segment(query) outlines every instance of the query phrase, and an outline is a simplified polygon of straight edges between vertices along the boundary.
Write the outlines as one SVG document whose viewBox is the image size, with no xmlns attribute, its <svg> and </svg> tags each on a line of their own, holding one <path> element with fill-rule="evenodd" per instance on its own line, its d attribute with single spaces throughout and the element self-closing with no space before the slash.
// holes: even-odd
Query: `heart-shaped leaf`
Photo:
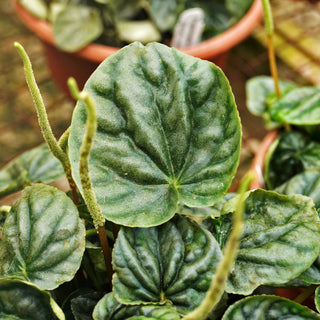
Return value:
<svg viewBox="0 0 320 320">
<path fill-rule="evenodd" d="M 320 237 L 320 220 L 311 199 L 300 195 L 280 195 L 274 192 L 257 189 L 247 194 L 245 213 L 244 231 L 241 239 L 239 252 L 235 264 L 228 281 L 226 290 L 228 293 L 243 294 L 247 295 L 252 293 L 254 289 L 261 285 L 277 285 L 285 283 L 297 277 L 308 268 L 309 268 L 318 256 L 320 249 L 319 245 Z M 212 220 L 214 235 L 218 235 L 219 243 L 224 246 L 226 237 L 230 234 L 232 214 L 236 210 L 237 196 L 227 202 L 223 207 L 220 219 Z"/>
<path fill-rule="evenodd" d="M 60 163 L 50 152 L 46 144 L 42 144 L 42 145 L 25 152 L 13 160 L 0 170 L 0 197 L 1 197 L 20 190 L 27 184 L 33 182 L 38 182 L 49 183 L 64 176 L 64 172 Z"/>
<path fill-rule="evenodd" d="M 274 296 L 263 295 L 261 296 L 254 296 L 243 299 L 237 302 L 230 307 L 228 309 L 221 320 L 243 320 L 260 319 L 273 320 L 280 319 L 303 320 L 320 320 L 320 315 L 309 309 L 308 308 L 289 300 L 282 298 Z"/>
<path fill-rule="evenodd" d="M 169 320 L 178 320 L 181 318 L 175 309 L 168 305 L 163 306 L 149 305 L 132 305 L 134 306 L 120 304 L 114 297 L 113 293 L 108 293 L 99 301 L 94 310 L 93 315 L 93 320 L 121 320 L 125 319 L 129 320 L 138 319 L 146 319 Z"/>
<path fill-rule="evenodd" d="M 186 312 L 198 306 L 204 297 L 208 289 L 216 267 L 222 255 L 218 244 L 208 231 L 189 219 L 177 216 L 168 222 L 158 227 L 146 228 L 133 228 L 123 227 L 118 236 L 113 253 L 113 262 L 115 273 L 113 277 L 113 291 L 117 300 L 124 304 L 158 303 L 163 304 L 168 301 L 176 307 L 179 312 Z"/>
<path fill-rule="evenodd" d="M 101 19 L 99 10 L 94 7 L 82 5 L 69 5 L 59 12 L 52 23 L 55 42 L 60 49 L 70 52 L 74 52 L 79 50 L 100 36 L 103 31 L 103 25 Z"/>
<path fill-rule="evenodd" d="M 80 265 L 85 246 L 85 231 L 84 226 L 78 215 L 77 209 L 69 197 L 63 192 L 53 187 L 46 185 L 39 184 L 26 188 L 22 194 L 22 198 L 14 204 L 6 220 L 3 230 L 3 241 L 9 253 L 5 262 L 1 262 L 7 274 L 23 277 L 43 289 L 54 289 L 62 283 L 71 280 L 74 276 Z"/>
<path fill-rule="evenodd" d="M 167 221 L 176 213 L 178 202 L 193 207 L 204 207 L 212 205 L 222 198 L 230 185 L 238 164 L 241 137 L 240 122 L 230 87 L 222 71 L 212 63 L 189 56 L 175 49 L 154 42 L 144 47 L 138 43 L 133 43 L 110 57 L 101 64 L 86 83 L 85 89 L 94 99 L 97 107 L 98 127 L 90 157 L 89 167 L 92 184 L 98 203 L 105 218 L 119 224 L 142 227 L 158 225 Z M 86 117 L 85 107 L 80 101 L 73 115 L 69 144 L 71 163 L 75 180 L 80 190 L 79 165 L 79 151 L 83 136 Z"/>
<path fill-rule="evenodd" d="M 27 319 L 38 320 L 64 320 L 65 318 L 62 311 L 52 298 L 49 293 L 42 291 L 33 284 L 15 279 L 8 279 L 2 278 L 0 281 L 0 319 L 6 319 L 23 320 Z"/>
<path fill-rule="evenodd" d="M 269 189 L 273 189 L 278 186 L 284 183 L 297 174 L 310 169 L 320 169 L 320 143 L 311 140 L 307 137 L 296 131 L 283 132 L 279 138 L 279 142 L 268 161 L 265 165 L 266 169 L 264 174 L 267 185 Z"/>
<path fill-rule="evenodd" d="M 292 90 L 278 99 L 275 103 L 270 106 L 270 111 L 271 117 L 276 121 L 296 125 L 313 125 L 320 124 L 320 87 L 303 87 L 301 88 L 297 88 Z"/>
</svg>

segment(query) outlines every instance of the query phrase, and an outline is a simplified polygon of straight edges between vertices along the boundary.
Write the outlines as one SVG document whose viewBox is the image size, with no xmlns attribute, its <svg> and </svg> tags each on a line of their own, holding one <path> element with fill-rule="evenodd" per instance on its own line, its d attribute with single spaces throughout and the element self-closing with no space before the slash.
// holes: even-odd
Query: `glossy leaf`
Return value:
<svg viewBox="0 0 320 320">
<path fill-rule="evenodd" d="M 270 158 L 269 163 L 266 164 L 265 178 L 268 188 L 272 189 L 284 183 L 297 174 L 310 169 L 320 169 L 320 144 L 311 140 L 307 137 L 296 131 L 289 131 L 284 133 L 279 137 L 279 141 L 277 146 Z"/>
<path fill-rule="evenodd" d="M 103 31 L 103 25 L 101 19 L 99 9 L 89 6 L 69 5 L 59 12 L 52 23 L 55 43 L 62 50 L 70 52 L 74 52 L 79 50 L 100 36 Z"/>
<path fill-rule="evenodd" d="M 123 227 L 118 236 L 113 253 L 113 262 L 115 273 L 113 277 L 113 291 L 117 300 L 124 304 L 132 304 L 151 303 L 163 304 L 168 300 L 182 313 L 193 309 L 199 305 L 208 289 L 215 270 L 221 256 L 220 247 L 210 233 L 191 220 L 183 217 L 176 216 L 170 221 L 160 226 L 151 228 L 131 228 Z"/>
<path fill-rule="evenodd" d="M 320 208 L 320 170 L 308 170 L 296 175 L 286 182 L 274 190 L 278 192 L 284 194 L 301 194 L 310 197 L 314 201 L 316 209 L 319 210 Z"/>
<path fill-rule="evenodd" d="M 292 90 L 283 96 L 270 106 L 270 111 L 271 117 L 275 120 L 279 122 L 292 124 L 297 125 L 313 125 L 320 124 L 320 87 L 303 87 L 301 88 L 297 88 Z"/>
<path fill-rule="evenodd" d="M 257 189 L 248 193 L 245 211 L 244 231 L 241 239 L 239 252 L 235 264 L 228 281 L 226 290 L 228 293 L 243 294 L 247 295 L 252 293 L 254 289 L 261 285 L 279 285 L 294 279 L 311 266 L 319 254 L 320 228 L 320 221 L 311 199 L 300 195 L 280 195 L 274 192 Z M 223 248 L 226 239 L 231 230 L 231 213 L 235 211 L 237 196 L 227 202 L 223 207 L 221 218 L 212 220 L 214 234 Z"/>
<path fill-rule="evenodd" d="M 85 246 L 85 233 L 84 226 L 78 215 L 77 209 L 69 197 L 63 192 L 53 187 L 39 184 L 27 188 L 22 192 L 22 198 L 14 204 L 4 225 L 3 232 L 3 240 L 10 253 L 7 258 L 9 261 L 9 270 L 8 263 L 2 263 L 5 269 L 5 273 L 22 277 L 35 284 L 42 289 L 54 289 L 62 283 L 71 280 L 74 276 L 80 265 Z"/>
<path fill-rule="evenodd" d="M 120 304 L 114 297 L 112 293 L 108 293 L 99 301 L 94 310 L 93 315 L 93 320 L 105 320 L 142 319 L 172 320 L 180 320 L 180 315 L 170 306 L 143 305 L 132 305 L 134 306 L 124 305 Z"/>
<path fill-rule="evenodd" d="M 50 183 L 64 176 L 64 172 L 60 163 L 50 152 L 46 144 L 42 144 L 42 145 L 25 152 L 13 160 L 0 170 L 0 197 L 1 197 L 20 190 L 27 184 L 34 182 Z"/>
<path fill-rule="evenodd" d="M 222 198 L 230 185 L 238 164 L 241 135 L 239 118 L 229 84 L 221 70 L 210 62 L 191 57 L 177 50 L 153 42 L 145 47 L 138 43 L 134 43 L 117 52 L 102 63 L 86 83 L 85 88 L 96 101 L 98 120 L 98 128 L 91 154 L 89 166 L 93 188 L 99 205 L 105 218 L 119 224 L 143 227 L 158 225 L 168 220 L 176 213 L 178 202 L 193 207 L 204 207 L 212 205 Z M 79 174 L 79 151 L 84 130 L 85 108 L 80 102 L 74 113 L 69 141 L 71 163 L 75 180 L 80 189 Z"/>
<path fill-rule="evenodd" d="M 280 124 L 276 122 L 271 120 L 269 112 L 269 106 L 268 99 L 271 95 L 275 95 L 275 90 L 274 81 L 272 77 L 266 76 L 257 76 L 248 80 L 246 84 L 247 107 L 250 112 L 254 115 L 262 117 L 265 121 L 266 127 L 270 129 L 279 126 Z M 288 81 L 280 80 L 279 83 L 281 94 L 284 94 L 297 87 L 296 85 Z"/>
<path fill-rule="evenodd" d="M 254 296 L 243 299 L 237 302 L 230 307 L 228 309 L 221 320 L 243 320 L 254 319 L 277 320 L 281 319 L 300 320 L 316 320 L 320 319 L 320 315 L 309 309 L 308 308 L 289 300 L 275 296 L 260 295 L 262 296 Z"/>
<path fill-rule="evenodd" d="M 62 311 L 52 298 L 49 293 L 42 291 L 34 285 L 26 282 L 14 279 L 8 279 L 2 278 L 0 281 L 0 319 L 6 319 L 23 320 L 27 319 L 38 320 L 64 320 L 65 318 Z"/>
</svg>

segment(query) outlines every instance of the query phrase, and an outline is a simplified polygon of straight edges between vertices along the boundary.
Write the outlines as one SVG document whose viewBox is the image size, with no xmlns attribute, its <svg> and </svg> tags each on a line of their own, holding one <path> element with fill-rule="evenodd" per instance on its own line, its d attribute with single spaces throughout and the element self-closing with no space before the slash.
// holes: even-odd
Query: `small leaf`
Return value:
<svg viewBox="0 0 320 320">
<path fill-rule="evenodd" d="M 46 20 L 47 19 L 48 11 L 47 5 L 45 0 L 19 0 L 19 1 L 24 8 L 28 10 L 31 14 L 40 19 Z"/>
<path fill-rule="evenodd" d="M 108 293 L 99 301 L 94 310 L 93 315 L 93 320 L 121 320 L 125 319 L 129 320 L 138 319 L 147 319 L 170 320 L 178 320 L 181 318 L 175 309 L 170 306 L 166 305 L 162 306 L 151 305 L 132 305 L 134 306 L 124 305 L 120 304 L 114 297 L 113 293 Z"/>
<path fill-rule="evenodd" d="M 89 169 L 92 183 L 99 207 L 107 220 L 133 227 L 146 227 L 158 225 L 167 221 L 177 212 L 178 202 L 191 207 L 206 207 L 214 204 L 223 197 L 230 185 L 238 164 L 241 136 L 240 123 L 233 96 L 227 80 L 221 70 L 212 63 L 189 56 L 175 49 L 154 42 L 144 47 L 138 43 L 134 43 L 117 52 L 100 65 L 87 82 L 84 89 L 95 99 L 97 109 L 98 127 L 90 157 Z M 79 151 L 82 140 L 86 115 L 85 107 L 80 101 L 73 116 L 69 141 L 69 148 L 74 178 L 80 190 L 79 163 Z"/>
<path fill-rule="evenodd" d="M 99 37 L 103 31 L 103 25 L 101 19 L 99 10 L 93 7 L 81 5 L 68 5 L 58 13 L 53 22 L 54 40 L 59 48 L 65 51 L 74 52 L 79 50 Z"/>
<path fill-rule="evenodd" d="M 64 320 L 65 318 L 62 311 L 52 298 L 49 293 L 42 291 L 34 285 L 26 282 L 14 279 L 8 279 L 2 278 L 0 281 L 0 318 L 5 319 L 26 320 L 24 319 L 41 320 Z"/>
<path fill-rule="evenodd" d="M 320 315 L 309 309 L 308 308 L 289 300 L 275 296 L 262 295 L 260 296 L 254 296 L 243 299 L 230 306 L 227 310 L 222 319 L 223 320 L 237 320 L 260 319 L 273 320 L 279 319 L 302 320 L 320 320 Z"/>
<path fill-rule="evenodd" d="M 320 287 L 317 287 L 316 291 L 315 289 L 315 305 L 318 312 L 320 312 Z"/>
<path fill-rule="evenodd" d="M 10 269 L 6 271 L 11 275 L 21 276 L 43 289 L 51 290 L 55 288 L 65 281 L 71 280 L 74 276 L 80 265 L 85 246 L 85 232 L 83 224 L 78 215 L 77 209 L 69 197 L 63 192 L 53 187 L 40 184 L 28 187 L 22 192 L 22 198 L 14 204 L 4 225 L 3 232 L 3 241 L 10 253 L 8 258 L 10 262 Z"/>
<path fill-rule="evenodd" d="M 278 99 L 275 103 L 270 106 L 270 111 L 271 117 L 276 121 L 296 125 L 313 125 L 320 124 L 320 87 L 303 87 L 301 88 L 297 88 L 292 90 Z"/>
<path fill-rule="evenodd" d="M 25 152 L 13 160 L 0 170 L 0 197 L 1 197 L 20 190 L 27 184 L 33 182 L 38 182 L 49 183 L 64 176 L 64 172 L 60 163 L 50 152 L 46 144 L 42 144 L 42 145 Z"/>
<path fill-rule="evenodd" d="M 113 262 L 115 273 L 113 277 L 113 291 L 118 301 L 124 304 L 131 304 L 152 303 L 163 304 L 168 301 L 176 307 L 179 312 L 186 312 L 198 306 L 209 288 L 215 269 L 221 257 L 221 252 L 219 246 L 210 233 L 191 220 L 177 216 L 170 221 L 160 226 L 151 228 L 122 228 L 118 236 L 113 253 Z"/>
<path fill-rule="evenodd" d="M 264 165 L 268 168 L 265 172 L 265 179 L 269 189 L 273 189 L 284 183 L 297 174 L 301 173 L 306 170 L 313 169 L 320 169 L 320 143 L 310 140 L 309 137 L 304 136 L 300 133 L 295 131 L 289 131 L 281 134 L 278 144 L 270 158 L 269 163 Z"/>
<path fill-rule="evenodd" d="M 245 211 L 245 223 L 239 251 L 235 264 L 228 281 L 226 290 L 228 293 L 243 294 L 247 295 L 252 293 L 254 289 L 261 285 L 279 285 L 294 279 L 311 266 L 319 254 L 320 228 L 320 220 L 311 199 L 300 195 L 280 195 L 274 192 L 257 189 L 248 193 Z M 223 207 L 221 218 L 211 221 L 215 225 L 214 234 L 223 239 L 219 241 L 223 246 L 231 228 L 231 213 L 235 211 L 237 196 L 227 202 Z"/>
</svg>

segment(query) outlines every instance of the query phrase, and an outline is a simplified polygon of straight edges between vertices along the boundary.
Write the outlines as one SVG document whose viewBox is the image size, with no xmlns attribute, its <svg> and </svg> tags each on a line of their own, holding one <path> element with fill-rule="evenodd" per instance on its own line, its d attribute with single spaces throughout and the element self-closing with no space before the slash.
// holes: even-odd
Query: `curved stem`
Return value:
<svg viewBox="0 0 320 320">
<path fill-rule="evenodd" d="M 24 48 L 19 43 L 15 42 L 14 45 L 18 51 L 22 59 L 24 66 L 26 80 L 36 108 L 38 119 L 39 124 L 44 138 L 50 150 L 55 157 L 59 160 L 63 167 L 71 189 L 74 197 L 73 201 L 77 204 L 78 201 L 77 198 L 76 186 L 73 180 L 71 173 L 71 169 L 70 162 L 68 156 L 60 146 L 54 136 L 48 119 L 46 110 L 40 91 L 38 87 L 33 73 L 32 66 L 31 62 Z"/>
<path fill-rule="evenodd" d="M 239 197 L 236 210 L 233 215 L 233 228 L 226 243 L 224 251 L 224 255 L 217 268 L 206 296 L 198 308 L 193 311 L 181 319 L 183 320 L 202 320 L 206 319 L 220 300 L 224 292 L 228 277 L 237 255 L 243 228 L 243 218 L 245 207 L 245 199 L 246 197 L 245 192 L 247 191 L 254 176 L 253 172 L 249 172 L 240 185 L 238 192 L 239 193 Z"/>
<path fill-rule="evenodd" d="M 93 223 L 98 232 L 105 260 L 107 270 L 110 282 L 111 283 L 112 274 L 111 255 L 111 251 L 108 242 L 105 230 L 105 220 L 99 207 L 93 190 L 89 173 L 89 157 L 93 139 L 96 132 L 97 124 L 95 104 L 93 100 L 88 93 L 79 91 L 76 81 L 72 78 L 69 78 L 68 85 L 72 96 L 77 100 L 83 101 L 85 103 L 87 111 L 86 130 L 80 150 L 80 161 L 79 168 L 81 185 L 83 190 L 83 197 L 93 220 Z"/>
</svg>

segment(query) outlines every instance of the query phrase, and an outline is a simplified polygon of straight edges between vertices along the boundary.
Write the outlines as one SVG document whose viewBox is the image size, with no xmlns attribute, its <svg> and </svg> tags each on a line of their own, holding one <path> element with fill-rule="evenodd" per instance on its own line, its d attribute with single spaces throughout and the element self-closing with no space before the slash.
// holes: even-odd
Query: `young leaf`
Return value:
<svg viewBox="0 0 320 320">
<path fill-rule="evenodd" d="M 64 171 L 60 163 L 50 152 L 46 144 L 43 144 L 25 152 L 13 160 L 0 170 L 0 197 L 1 197 L 20 190 L 27 184 L 33 182 L 38 182 L 49 183 L 64 176 Z"/>
<path fill-rule="evenodd" d="M 237 320 L 260 319 L 280 319 L 303 320 L 320 320 L 320 315 L 309 309 L 308 308 L 289 300 L 275 296 L 260 295 L 262 296 L 254 296 L 243 299 L 230 306 L 227 310 L 222 319 L 223 320 Z"/>
<path fill-rule="evenodd" d="M 210 285 L 215 269 L 222 255 L 219 246 L 210 233 L 191 220 L 180 216 L 176 216 L 168 222 L 160 226 L 151 228 L 131 228 L 123 227 L 118 236 L 113 253 L 113 263 L 115 273 L 113 277 L 113 291 L 117 300 L 124 304 L 131 304 L 152 303 L 163 304 L 169 301 L 176 307 L 179 312 L 189 312 L 199 305 Z"/>
<path fill-rule="evenodd" d="M 94 99 L 97 107 L 98 127 L 90 157 L 90 176 L 98 204 L 105 218 L 118 224 L 143 227 L 158 225 L 167 221 L 176 213 L 178 201 L 192 207 L 204 207 L 212 205 L 222 198 L 230 185 L 238 164 L 241 136 L 240 123 L 233 96 L 226 78 L 219 68 L 209 62 L 186 55 L 177 50 L 155 43 L 150 44 L 145 47 L 138 43 L 133 43 L 110 57 L 100 65 L 87 82 L 85 89 Z M 69 141 L 71 164 L 75 180 L 80 189 L 79 164 L 79 150 L 84 130 L 85 106 L 79 102 L 73 116 Z"/>
<path fill-rule="evenodd" d="M 113 293 L 108 293 L 99 301 L 94 310 L 93 315 L 93 320 L 105 320 L 142 319 L 148 319 L 171 320 L 179 320 L 180 316 L 174 308 L 170 306 L 143 305 L 132 305 L 134 306 L 124 305 L 120 304 L 114 297 Z"/>
<path fill-rule="evenodd" d="M 84 47 L 91 42 L 99 37 L 103 31 L 103 25 L 101 19 L 99 10 L 93 7 L 82 5 L 68 5 L 57 14 L 52 24 L 55 42 L 58 47 L 64 51 L 73 52 L 77 51 Z"/>
<path fill-rule="evenodd" d="M 9 319 L 22 320 L 26 319 L 39 320 L 64 320 L 65 317 L 62 311 L 52 298 L 49 293 L 42 291 L 33 284 L 15 279 L 3 278 L 0 281 L 0 319 Z"/>
<path fill-rule="evenodd" d="M 245 224 L 239 251 L 234 268 L 229 278 L 226 291 L 230 293 L 249 295 L 260 285 L 277 285 L 285 283 L 297 277 L 309 267 L 319 255 L 320 228 L 320 220 L 311 199 L 300 195 L 280 195 L 274 192 L 257 189 L 248 193 L 245 212 Z M 231 213 L 234 212 L 237 196 L 224 205 L 220 219 L 211 221 L 215 226 L 215 234 L 228 236 L 231 224 Z M 220 244 L 224 244 L 226 240 L 220 239 Z"/>
<path fill-rule="evenodd" d="M 270 114 L 272 118 L 276 121 L 296 125 L 313 125 L 320 124 L 320 87 L 303 87 L 301 88 L 297 88 L 292 90 L 283 96 L 273 104 L 270 107 Z"/>
<path fill-rule="evenodd" d="M 42 289 L 50 290 L 55 288 L 65 281 L 71 280 L 74 276 L 80 265 L 85 246 L 85 233 L 84 226 L 78 215 L 77 209 L 70 198 L 63 192 L 53 187 L 40 184 L 28 187 L 22 192 L 22 198 L 14 204 L 6 221 L 3 228 L 3 241 L 8 251 L 8 255 L 6 259 L 2 264 L 6 274 L 22 277 L 35 284 Z"/>
<path fill-rule="evenodd" d="M 320 144 L 309 139 L 309 137 L 304 136 L 300 133 L 295 131 L 288 131 L 281 134 L 278 145 L 271 156 L 268 164 L 266 164 L 265 178 L 268 188 L 272 189 L 284 183 L 297 174 L 310 169 L 320 169 Z"/>
</svg>

